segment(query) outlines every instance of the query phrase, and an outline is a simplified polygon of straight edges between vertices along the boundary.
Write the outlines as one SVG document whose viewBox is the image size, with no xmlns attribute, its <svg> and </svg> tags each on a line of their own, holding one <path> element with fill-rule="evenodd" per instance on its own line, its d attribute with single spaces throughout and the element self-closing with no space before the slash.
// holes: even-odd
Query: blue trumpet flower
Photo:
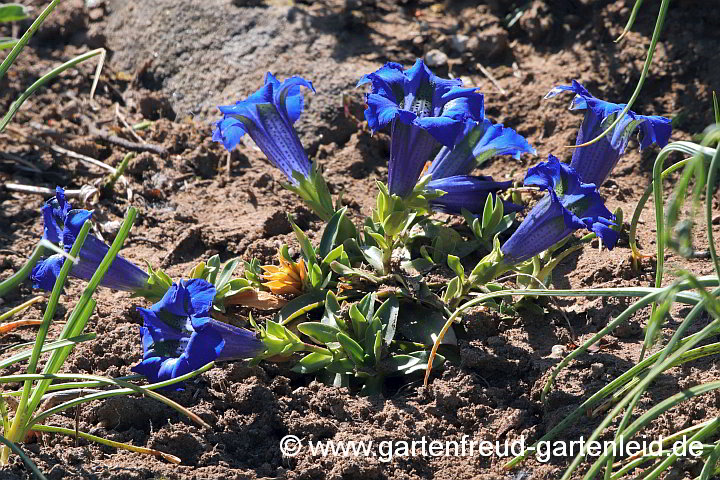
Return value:
<svg viewBox="0 0 720 480">
<path fill-rule="evenodd" d="M 653 143 L 663 147 L 668 143 L 672 129 L 670 119 L 659 116 L 645 116 L 629 111 L 610 133 L 594 144 L 574 149 L 571 164 L 583 182 L 601 186 L 605 181 L 624 153 L 632 134 L 637 131 L 641 132 L 640 149 L 645 149 Z M 617 104 L 600 100 L 594 97 L 577 81 L 573 80 L 570 86 L 556 86 L 544 98 L 551 98 L 564 91 L 569 91 L 575 93 L 570 110 L 585 110 L 585 116 L 576 140 L 576 146 L 591 140 L 599 135 L 616 119 L 618 114 L 625 108 L 626 104 Z"/>
<path fill-rule="evenodd" d="M 357 86 L 371 83 L 371 91 L 366 97 L 365 117 L 373 132 L 391 122 L 391 149 L 388 167 L 388 181 L 390 193 L 405 196 L 412 192 L 426 162 L 439 143 L 451 149 L 464 130 L 466 120 L 482 121 L 484 117 L 483 95 L 476 92 L 475 88 L 463 88 L 461 79 L 442 79 L 436 76 L 427 68 L 422 60 L 418 59 L 412 68 L 406 70 L 399 64 L 391 62 L 374 72 L 362 77 Z"/>
<path fill-rule="evenodd" d="M 478 122 L 468 120 L 460 137 L 454 147 L 443 146 L 434 159 L 428 169 L 427 173 L 432 174 L 433 179 L 469 174 L 474 169 L 490 158 L 497 155 L 511 155 L 518 159 L 522 153 L 529 153 L 536 154 L 536 150 L 529 144 L 525 138 L 510 128 L 505 127 L 501 124 L 493 124 L 488 118 Z"/>
<path fill-rule="evenodd" d="M 446 193 L 429 201 L 430 205 L 433 210 L 451 214 L 461 214 L 463 208 L 474 214 L 482 214 L 488 195 L 492 194 L 494 198 L 496 192 L 512 187 L 512 181 L 499 182 L 493 181 L 491 177 L 485 176 L 478 176 L 458 175 L 430 181 L 426 187 L 430 190 L 439 190 Z M 521 211 L 523 207 L 510 202 L 503 201 L 504 213 Z"/>
<path fill-rule="evenodd" d="M 168 380 L 189 373 L 213 361 L 239 360 L 253 357 L 265 351 L 264 343 L 251 331 L 233 326 L 210 318 L 210 310 L 217 290 L 213 285 L 203 279 L 192 279 L 174 283 L 161 299 L 149 309 L 137 308 L 144 320 L 144 325 L 140 328 L 143 344 L 144 355 L 141 363 L 132 367 L 132 371 L 146 376 L 151 383 Z"/>
<path fill-rule="evenodd" d="M 65 197 L 63 188 L 57 187 L 56 196 L 47 202 L 42 209 L 44 224 L 43 238 L 53 243 L 61 244 L 65 252 L 69 252 L 85 221 L 92 217 L 92 211 L 80 209 L 73 209 Z M 137 293 L 147 291 L 149 275 L 137 266 L 118 255 L 114 260 L 100 285 L 109 288 Z M 109 246 L 94 236 L 88 234 L 77 258 L 77 262 L 71 267 L 70 276 L 89 281 L 109 250 Z M 49 291 L 53 289 L 55 282 L 65 260 L 63 255 L 55 254 L 38 262 L 32 270 L 31 277 L 34 287 Z"/>
<path fill-rule="evenodd" d="M 560 163 L 556 157 L 550 155 L 548 161 L 529 169 L 524 181 L 525 185 L 534 185 L 548 190 L 548 194 L 540 200 L 527 216 L 515 232 L 504 244 L 501 249 L 505 263 L 514 264 L 527 260 L 551 247 L 577 229 L 586 229 L 594 231 L 608 249 L 612 249 L 617 241 L 617 232 L 610 227 L 614 225 L 614 215 L 607 209 L 594 184 L 582 183 L 574 169 L 568 165 Z"/>
<path fill-rule="evenodd" d="M 303 110 L 304 100 L 300 87 L 305 87 L 315 92 L 311 82 L 299 77 L 292 77 L 281 83 L 269 72 L 265 75 L 264 86 L 244 100 L 232 105 L 218 107 L 224 118 L 215 123 L 212 139 L 223 143 L 228 152 L 237 145 L 244 134 L 248 133 L 253 140 L 273 165 L 281 170 L 292 184 L 297 185 L 298 181 L 293 176 L 294 171 L 307 178 L 311 171 L 311 163 L 293 127 L 294 122 L 299 118 Z"/>
</svg>

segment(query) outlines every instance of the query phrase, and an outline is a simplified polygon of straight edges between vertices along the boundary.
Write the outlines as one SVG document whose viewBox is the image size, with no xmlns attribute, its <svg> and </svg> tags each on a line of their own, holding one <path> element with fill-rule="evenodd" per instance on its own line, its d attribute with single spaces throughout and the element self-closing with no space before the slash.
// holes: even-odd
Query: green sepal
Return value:
<svg viewBox="0 0 720 480">
<path fill-rule="evenodd" d="M 141 289 L 133 292 L 131 297 L 143 297 L 150 301 L 155 302 L 160 301 L 167 291 L 172 285 L 172 278 L 161 270 L 154 270 L 150 264 L 146 262 L 148 270 L 147 271 L 149 277 L 146 284 L 146 288 Z"/>
</svg>

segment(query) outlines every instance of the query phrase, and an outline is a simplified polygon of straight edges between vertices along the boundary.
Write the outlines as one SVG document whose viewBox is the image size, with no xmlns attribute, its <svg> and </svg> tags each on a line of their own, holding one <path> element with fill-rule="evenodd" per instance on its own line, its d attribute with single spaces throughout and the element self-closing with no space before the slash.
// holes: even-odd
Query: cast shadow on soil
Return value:
<svg viewBox="0 0 720 480">
<path fill-rule="evenodd" d="M 340 62 L 364 54 L 375 52 L 381 52 L 385 49 L 383 45 L 378 45 L 372 41 L 371 34 L 381 34 L 366 23 L 353 16 L 351 9 L 346 7 L 339 11 L 333 11 L 328 8 L 319 14 L 315 15 L 302 9 L 293 9 L 290 15 L 304 15 L 303 21 L 313 30 L 335 36 L 337 40 L 334 44 L 330 57 Z"/>
</svg>

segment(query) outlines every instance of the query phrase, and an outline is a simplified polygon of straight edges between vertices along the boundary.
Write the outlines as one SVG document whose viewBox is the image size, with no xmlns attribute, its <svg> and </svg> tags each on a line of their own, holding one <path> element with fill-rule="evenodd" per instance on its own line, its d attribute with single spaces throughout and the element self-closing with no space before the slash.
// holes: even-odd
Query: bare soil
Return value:
<svg viewBox="0 0 720 480">
<path fill-rule="evenodd" d="M 229 160 L 221 145 L 210 142 L 210 123 L 217 115 L 214 106 L 240 99 L 256 89 L 268 69 L 281 78 L 297 74 L 312 80 L 317 89 L 297 126 L 311 157 L 323 165 L 333 193 L 343 192 L 352 217 L 368 215 L 375 199 L 375 181 L 387 177 L 388 135 L 371 136 L 362 127 L 363 92 L 354 88 L 359 77 L 390 60 L 407 64 L 435 48 L 447 53 L 450 61 L 436 73 L 461 77 L 485 93 L 487 115 L 526 136 L 540 157 L 496 158 L 482 173 L 519 180 L 527 168 L 550 153 L 567 160 L 582 117 L 567 111 L 570 98 L 542 100 L 551 87 L 577 79 L 600 98 L 621 102 L 628 99 L 638 79 L 658 6 L 650 1 L 624 43 L 613 44 L 630 14 L 630 3 L 601 0 L 533 1 L 512 28 L 503 20 L 514 10 L 506 2 L 329 0 L 309 2 L 239 0 L 122 2 L 67 0 L 51 15 L 0 85 L 0 105 L 4 111 L 25 87 L 57 64 L 91 48 L 107 47 L 108 58 L 94 102 L 88 99 L 94 65 L 87 64 L 63 74 L 27 102 L 0 141 L 0 153 L 21 156 L 34 170 L 0 155 L 0 181 L 77 188 L 103 177 L 104 171 L 29 141 L 38 138 L 116 166 L 129 150 L 91 135 L 90 128 L 163 147 L 168 153 L 141 152 L 128 169 L 132 201 L 121 187 L 94 206 L 100 235 L 110 241 L 129 203 L 141 211 L 122 255 L 139 263 L 146 260 L 178 278 L 196 263 L 218 253 L 224 261 L 236 256 L 270 262 L 283 242 L 299 251 L 284 214 L 291 212 L 316 241 L 323 224 L 281 185 L 283 178 L 252 145 L 240 145 Z M 561 375 L 545 405 L 538 396 L 553 364 L 552 346 L 587 340 L 629 303 L 621 299 L 560 300 L 546 306 L 547 314 L 507 318 L 479 309 L 467 316 L 458 330 L 460 362 L 436 374 L 428 389 L 418 381 L 392 387 L 385 397 L 364 398 L 349 390 L 327 387 L 280 364 L 224 364 L 188 383 L 186 390 L 169 395 L 214 426 L 206 432 L 149 398 L 118 398 L 86 405 L 77 413 L 81 431 L 168 452 L 183 459 L 179 467 L 158 459 L 50 434 L 22 446 L 50 479 L 385 479 L 545 479 L 558 478 L 569 459 L 557 457 L 544 464 L 531 459 L 512 472 L 502 471 L 503 458 L 406 456 L 387 463 L 378 458 L 282 457 L 278 441 L 288 433 L 307 440 L 459 440 L 464 434 L 476 440 L 537 439 L 590 395 L 637 361 L 648 311 L 641 312 L 598 350 L 581 356 Z M 650 76 L 634 111 L 676 116 L 672 140 L 688 140 L 712 121 L 711 91 L 720 89 L 720 64 L 716 62 L 720 17 L 707 15 L 705 1 L 673 2 Z M 142 322 L 134 308 L 145 304 L 121 292 L 101 290 L 89 327 L 99 338 L 77 347 L 66 364 L 67 371 L 117 376 L 127 375 L 143 354 L 136 327 Z M 556 288 L 652 285 L 654 264 L 647 260 L 639 273 L 631 270 L 627 237 L 612 251 L 589 248 L 568 258 L 552 278 Z M 0 190 L 0 278 L 7 277 L 24 263 L 42 232 L 41 197 Z M 601 191 L 610 209 L 622 206 L 627 220 L 650 179 L 656 147 L 639 155 L 635 141 Z M 720 394 L 716 392 L 689 401 L 656 420 L 646 435 L 665 435 L 720 413 Z M 719 376 L 717 358 L 670 371 L 659 380 L 640 408 L 694 384 Z M 61 300 L 51 335 L 56 335 L 84 286 L 75 280 Z M 638 227 L 642 251 L 654 252 L 654 215 L 650 201 Z M 700 275 L 713 272 L 709 260 L 685 260 L 668 252 L 667 269 L 687 268 Z M 26 328 L 0 338 L 1 349 L 33 340 L 34 330 Z M 35 294 L 28 283 L 1 300 L 4 311 Z M 600 418 L 588 418 L 562 435 L 568 441 L 590 433 Z M 667 478 L 695 478 L 700 465 L 684 460 Z M 155 122 L 133 139 L 116 114 L 116 107 L 130 125 L 148 119 Z M 0 472 L 7 479 L 28 478 L 18 459 Z M 662 335 L 669 336 L 687 310 L 674 310 Z M 52 418 L 53 424 L 74 428 L 76 411 Z M 30 308 L 27 318 L 40 319 L 45 303 Z M 695 239 L 699 249 L 708 247 L 700 224 Z M 479 62 L 493 74 L 497 86 L 479 70 Z M 459 34 L 467 37 L 464 52 L 457 49 Z M 241 323 L 249 312 L 239 310 L 232 319 Z M 39 13 L 44 1 L 28 1 Z M 711 227 L 720 236 L 720 220 Z"/>
</svg>

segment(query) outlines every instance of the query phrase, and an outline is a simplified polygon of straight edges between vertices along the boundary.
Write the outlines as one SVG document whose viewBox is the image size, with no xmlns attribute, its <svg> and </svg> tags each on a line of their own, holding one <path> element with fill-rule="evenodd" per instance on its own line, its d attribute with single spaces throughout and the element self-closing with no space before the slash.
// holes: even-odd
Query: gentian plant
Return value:
<svg viewBox="0 0 720 480">
<path fill-rule="evenodd" d="M 543 162 L 528 170 L 524 182 L 525 186 L 536 186 L 548 192 L 531 210 L 517 229 L 501 247 L 497 244 L 492 252 L 475 267 L 468 280 L 468 286 L 483 284 L 521 263 L 531 259 L 563 241 L 575 230 L 586 229 L 596 234 L 609 249 L 613 249 L 618 237 L 617 231 L 613 229 L 615 217 L 605 206 L 595 185 L 581 182 L 573 168 L 560 162 L 556 157 L 550 155 L 547 162 Z"/>
<path fill-rule="evenodd" d="M 474 87 L 464 88 L 460 79 L 442 79 L 434 75 L 419 58 L 412 68 L 406 70 L 399 64 L 391 62 L 374 72 L 362 77 L 357 86 L 370 83 L 371 91 L 366 97 L 365 117 L 371 129 L 375 131 L 390 123 L 392 132 L 390 159 L 388 165 L 388 189 L 390 194 L 406 197 L 413 191 L 422 171 L 437 144 L 453 148 L 466 127 L 466 120 L 482 121 L 484 116 L 484 98 Z"/>
<path fill-rule="evenodd" d="M 223 118 L 215 123 L 212 137 L 214 141 L 222 142 L 226 149 L 231 152 L 247 132 L 273 165 L 284 173 L 288 180 L 286 187 L 299 195 L 322 220 L 328 221 L 335 212 L 327 185 L 320 171 L 310 161 L 293 126 L 302 113 L 304 106 L 304 98 L 301 86 L 315 92 L 312 83 L 300 77 L 292 77 L 281 83 L 269 71 L 265 76 L 264 86 L 244 100 L 238 101 L 233 105 L 218 106 Z"/>
<path fill-rule="evenodd" d="M 644 149 L 655 143 L 661 147 L 667 145 L 672 129 L 670 119 L 659 116 L 645 116 L 629 111 L 612 130 L 600 140 L 590 145 L 576 148 L 573 153 L 571 164 L 583 183 L 591 183 L 600 186 L 605 182 L 625 151 L 633 133 L 637 131 L 641 132 L 640 149 Z M 580 145 L 598 136 L 615 121 L 626 105 L 612 103 L 595 98 L 578 82 L 573 80 L 571 85 L 555 86 L 544 98 L 550 98 L 567 91 L 575 94 L 571 104 L 570 110 L 585 110 L 585 116 L 577 136 L 576 145 Z"/>
<path fill-rule="evenodd" d="M 176 282 L 170 287 L 161 300 L 148 309 L 137 308 L 145 321 L 140 330 L 144 353 L 142 362 L 131 369 L 135 372 L 140 373 L 154 383 L 176 378 L 189 373 L 213 361 L 226 361 L 252 358 L 262 353 L 265 349 L 264 345 L 254 332 L 215 320 L 210 315 L 216 294 L 215 286 L 200 278 Z"/>
<path fill-rule="evenodd" d="M 33 286 L 51 292 L 64 262 L 84 223 L 92 218 L 92 211 L 81 209 L 74 209 L 65 197 L 63 188 L 57 187 L 56 196 L 49 200 L 42 208 L 44 227 L 43 239 L 60 246 L 66 254 L 55 254 L 38 262 L 33 269 L 31 275 Z M 135 295 L 150 298 L 159 298 L 165 293 L 166 286 L 157 276 L 147 273 L 122 257 L 117 256 L 110 267 L 109 275 L 102 280 L 101 286 L 113 289 L 131 292 Z M 71 276 L 88 281 L 92 276 L 109 250 L 109 246 L 99 239 L 90 234 L 85 241 L 70 272 Z"/>
</svg>

